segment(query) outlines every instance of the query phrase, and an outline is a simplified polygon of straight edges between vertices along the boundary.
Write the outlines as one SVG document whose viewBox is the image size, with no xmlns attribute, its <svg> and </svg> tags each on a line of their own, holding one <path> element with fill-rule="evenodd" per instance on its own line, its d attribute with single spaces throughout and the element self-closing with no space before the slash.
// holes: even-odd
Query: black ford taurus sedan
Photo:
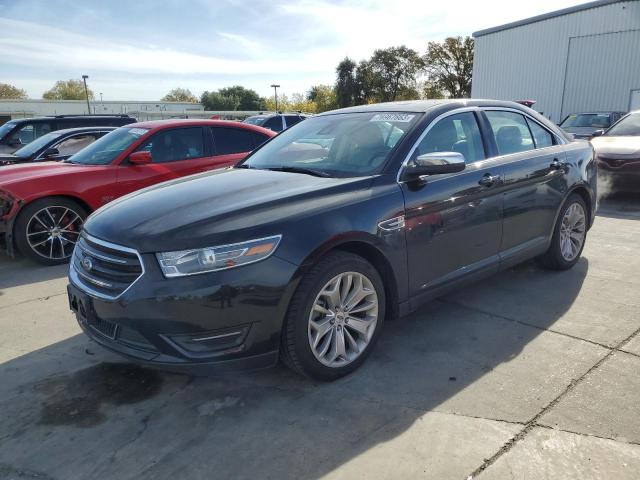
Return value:
<svg viewBox="0 0 640 480">
<path fill-rule="evenodd" d="M 597 172 L 590 143 L 573 140 L 536 112 L 517 103 L 483 100 L 405 101 L 349 108 L 313 116 L 270 140 L 234 168 L 200 174 L 152 187 L 108 204 L 90 217 L 77 244 L 70 269 L 69 301 L 83 330 L 99 344 L 135 360 L 172 370 L 211 371 L 272 366 L 279 358 L 296 371 L 318 379 L 331 380 L 355 370 L 370 353 L 386 319 L 407 314 L 429 300 L 467 282 L 477 280 L 535 256 L 546 268 L 568 269 L 578 261 L 594 216 Z"/>
</svg>

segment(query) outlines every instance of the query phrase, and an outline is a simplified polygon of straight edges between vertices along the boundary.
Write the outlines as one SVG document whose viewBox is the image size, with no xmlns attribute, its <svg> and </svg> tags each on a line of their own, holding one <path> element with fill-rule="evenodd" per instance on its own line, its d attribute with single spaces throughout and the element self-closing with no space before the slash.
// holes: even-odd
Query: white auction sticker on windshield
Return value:
<svg viewBox="0 0 640 480">
<path fill-rule="evenodd" d="M 132 135 L 139 136 L 143 135 L 149 130 L 142 128 L 131 128 L 129 131 Z"/>
<path fill-rule="evenodd" d="M 410 121 L 416 116 L 412 114 L 396 113 L 384 113 L 382 114 L 377 114 L 373 116 L 370 120 L 372 122 L 401 122 L 406 123 Z"/>
</svg>

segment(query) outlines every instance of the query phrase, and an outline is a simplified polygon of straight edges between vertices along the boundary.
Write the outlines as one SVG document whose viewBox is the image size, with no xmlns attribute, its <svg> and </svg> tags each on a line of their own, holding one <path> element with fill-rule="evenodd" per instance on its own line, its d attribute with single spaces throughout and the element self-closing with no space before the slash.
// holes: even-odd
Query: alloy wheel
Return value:
<svg viewBox="0 0 640 480">
<path fill-rule="evenodd" d="M 377 324 L 379 303 L 376 291 L 370 279 L 358 272 L 344 272 L 334 277 L 321 289 L 314 302 L 309 316 L 308 327 L 308 338 L 311 349 L 316 359 L 326 366 L 334 368 L 342 367 L 351 363 L 362 354 L 372 339 Z"/>
<path fill-rule="evenodd" d="M 560 248 L 563 259 L 569 262 L 574 260 L 580 252 L 586 235 L 586 215 L 584 209 L 580 203 L 572 203 L 565 212 L 560 227 Z"/>
<path fill-rule="evenodd" d="M 40 256 L 52 260 L 62 260 L 70 257 L 81 230 L 83 222 L 81 215 L 68 207 L 60 206 L 48 206 L 36 212 L 28 221 L 26 229 L 27 241 L 31 250 Z"/>
</svg>

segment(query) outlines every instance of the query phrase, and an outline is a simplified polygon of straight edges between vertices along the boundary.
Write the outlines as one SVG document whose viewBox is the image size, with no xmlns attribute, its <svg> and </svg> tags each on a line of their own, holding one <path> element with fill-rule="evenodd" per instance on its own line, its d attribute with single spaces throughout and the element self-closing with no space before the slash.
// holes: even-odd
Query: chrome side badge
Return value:
<svg viewBox="0 0 640 480">
<path fill-rule="evenodd" d="M 405 219 L 404 214 L 378 223 L 379 228 L 384 231 L 394 231 L 402 229 L 405 227 Z"/>
</svg>

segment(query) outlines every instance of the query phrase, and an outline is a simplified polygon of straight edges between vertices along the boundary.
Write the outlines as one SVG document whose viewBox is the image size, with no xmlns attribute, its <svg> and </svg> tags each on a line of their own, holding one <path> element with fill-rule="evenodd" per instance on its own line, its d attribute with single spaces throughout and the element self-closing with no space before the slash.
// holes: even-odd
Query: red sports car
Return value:
<svg viewBox="0 0 640 480">
<path fill-rule="evenodd" d="M 157 183 L 213 169 L 234 165 L 252 150 L 276 134 L 273 131 L 245 123 L 214 120 L 163 120 L 131 124 L 114 130 L 63 162 L 46 162 L 3 167 L 0 172 L 0 234 L 5 237 L 7 251 L 12 254 L 14 245 L 25 255 L 41 263 L 50 265 L 68 262 L 85 219 L 92 211 L 123 195 Z"/>
</svg>

